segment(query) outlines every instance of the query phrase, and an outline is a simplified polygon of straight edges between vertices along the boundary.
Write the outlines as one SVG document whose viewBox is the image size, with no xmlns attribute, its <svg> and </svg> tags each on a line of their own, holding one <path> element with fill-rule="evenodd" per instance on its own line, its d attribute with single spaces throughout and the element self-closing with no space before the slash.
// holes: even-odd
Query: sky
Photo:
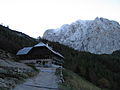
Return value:
<svg viewBox="0 0 120 90">
<path fill-rule="evenodd" d="M 101 17 L 106 18 L 110 20 L 114 20 L 119 22 L 120 24 L 120 0 L 0 0 L 0 24 L 2 24 L 6 26 L 9 26 L 10 29 L 16 30 L 24 33 L 32 37 L 36 38 L 39 36 L 43 37 L 42 36 L 46 29 L 54 29 L 59 28 L 64 24 L 69 24 L 75 21 L 80 19 L 83 20 L 93 20 L 97 17 Z"/>
</svg>

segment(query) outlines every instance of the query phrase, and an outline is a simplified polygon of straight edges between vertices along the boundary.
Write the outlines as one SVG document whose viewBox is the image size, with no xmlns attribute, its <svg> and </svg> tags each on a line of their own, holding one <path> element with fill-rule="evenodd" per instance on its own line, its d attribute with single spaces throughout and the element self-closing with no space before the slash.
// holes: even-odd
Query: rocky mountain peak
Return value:
<svg viewBox="0 0 120 90">
<path fill-rule="evenodd" d="M 51 41 L 58 42 L 65 45 L 69 45 L 68 46 L 80 51 L 88 51 L 92 53 L 101 54 L 105 53 L 109 54 L 116 50 L 120 49 L 120 26 L 118 22 L 110 20 L 103 18 L 98 18 L 98 17 L 93 20 L 76 20 L 78 21 L 71 23 L 73 24 L 66 24 L 57 29 L 50 29 L 45 32 L 43 36 L 43 38 Z"/>
</svg>

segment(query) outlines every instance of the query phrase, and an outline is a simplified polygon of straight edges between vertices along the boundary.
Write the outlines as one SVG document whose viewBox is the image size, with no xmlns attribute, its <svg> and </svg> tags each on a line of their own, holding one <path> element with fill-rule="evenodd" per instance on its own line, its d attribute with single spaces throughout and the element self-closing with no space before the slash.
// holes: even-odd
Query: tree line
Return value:
<svg viewBox="0 0 120 90">
<path fill-rule="evenodd" d="M 51 42 L 46 40 L 41 40 L 42 42 L 47 43 L 54 49 L 62 54 L 65 58 L 64 63 L 64 67 L 70 70 L 71 70 L 81 76 L 87 80 L 100 87 L 101 88 L 111 90 L 119 90 L 120 86 L 120 51 L 112 52 L 114 53 L 110 55 L 104 54 L 100 55 L 89 53 L 91 52 L 77 51 L 75 50 L 66 46 L 60 44 L 55 42 Z"/>
</svg>

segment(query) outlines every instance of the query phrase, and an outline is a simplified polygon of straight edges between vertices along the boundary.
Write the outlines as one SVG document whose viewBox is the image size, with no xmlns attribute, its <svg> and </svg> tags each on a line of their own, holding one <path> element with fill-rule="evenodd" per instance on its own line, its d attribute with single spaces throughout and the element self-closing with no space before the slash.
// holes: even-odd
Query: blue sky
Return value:
<svg viewBox="0 0 120 90">
<path fill-rule="evenodd" d="M 115 20 L 119 22 L 120 22 L 120 0 L 0 0 L 0 23 L 4 25 L 8 25 L 11 29 L 20 31 L 29 35 L 36 38 L 36 37 L 41 36 L 42 36 L 46 29 L 59 28 L 61 25 L 65 24 L 69 24 L 79 19 L 86 20 L 92 20 L 96 18 L 97 17 L 102 17 L 107 18 L 111 20 Z"/>
</svg>

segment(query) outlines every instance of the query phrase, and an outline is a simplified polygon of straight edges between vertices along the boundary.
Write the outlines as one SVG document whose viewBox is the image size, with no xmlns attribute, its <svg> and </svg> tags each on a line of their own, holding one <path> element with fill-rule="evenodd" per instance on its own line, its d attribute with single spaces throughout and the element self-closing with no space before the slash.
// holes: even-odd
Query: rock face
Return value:
<svg viewBox="0 0 120 90">
<path fill-rule="evenodd" d="M 102 54 L 104 53 L 109 54 L 116 50 L 120 49 L 120 27 L 119 23 L 115 21 L 111 21 L 107 19 L 103 18 L 95 18 L 95 20 L 79 20 L 71 24 L 70 25 L 66 24 L 57 29 L 50 29 L 45 32 L 43 36 L 43 38 L 51 41 L 58 42 L 65 45 L 69 45 L 68 46 L 80 51 L 88 51 L 92 53 L 98 54 Z"/>
</svg>

